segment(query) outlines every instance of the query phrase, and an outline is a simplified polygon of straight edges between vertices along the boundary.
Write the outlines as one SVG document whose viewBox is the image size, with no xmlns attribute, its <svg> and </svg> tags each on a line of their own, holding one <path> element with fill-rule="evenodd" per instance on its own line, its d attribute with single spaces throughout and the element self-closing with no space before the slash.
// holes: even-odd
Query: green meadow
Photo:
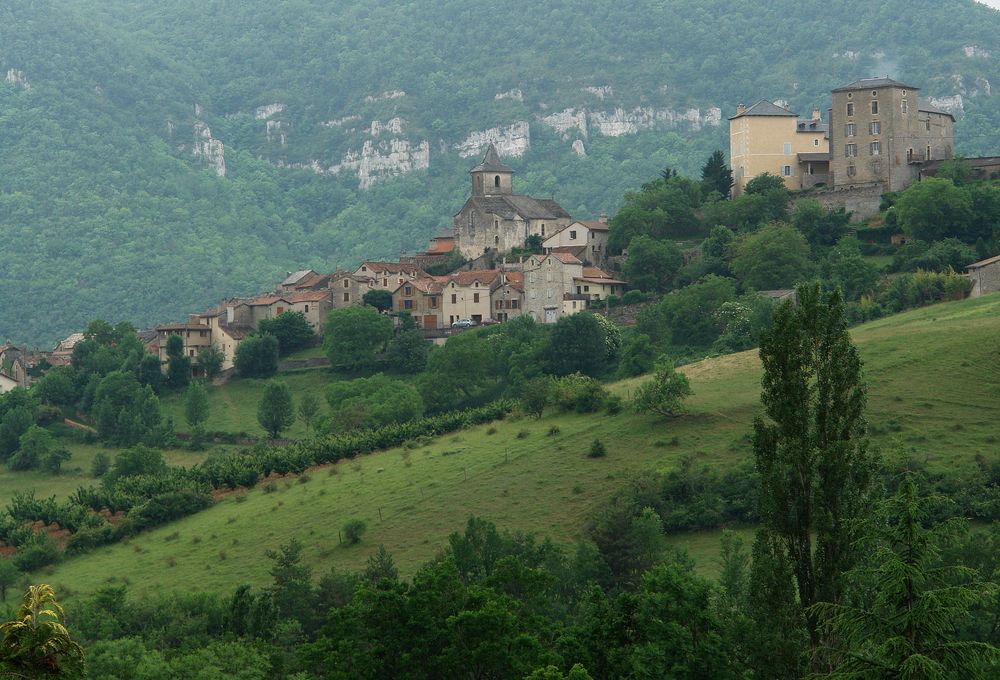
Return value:
<svg viewBox="0 0 1000 680">
<path fill-rule="evenodd" d="M 725 466 L 749 459 L 748 433 L 758 408 L 760 367 L 755 351 L 703 360 L 684 368 L 694 391 L 684 417 L 669 421 L 625 412 L 615 416 L 548 413 L 541 419 L 515 417 L 430 441 L 317 468 L 302 476 L 273 480 L 251 490 L 227 495 L 207 511 L 49 568 L 44 577 L 61 592 L 89 592 L 105 583 L 127 583 L 140 593 L 162 589 L 227 590 L 241 583 L 264 584 L 269 580 L 266 552 L 295 537 L 303 543 L 305 560 L 317 570 L 360 568 L 380 543 L 391 551 L 404 576 L 437 554 L 451 532 L 461 530 L 470 515 L 483 516 L 505 529 L 541 533 L 566 546 L 581 537 L 589 517 L 631 476 L 672 468 L 688 456 L 698 465 Z M 890 457 L 898 450 L 917 457 L 936 469 L 971 465 L 978 455 L 1000 454 L 996 423 L 1000 421 L 1000 295 L 969 301 L 939 304 L 860 326 L 852 332 L 866 363 L 872 440 Z M 213 429 L 254 431 L 245 421 L 254 411 L 261 383 L 236 380 L 212 391 Z M 718 532 L 670 536 L 671 545 L 687 549 L 706 574 L 717 570 Z M 303 371 L 283 376 L 295 390 L 319 389 L 332 378 L 324 371 Z M 368 527 L 359 546 L 341 545 L 339 530 L 349 519 L 361 519 Z M 595 438 L 607 445 L 608 457 L 590 460 L 585 454 Z M 611 390 L 627 398 L 641 382 L 641 378 L 613 384 Z"/>
</svg>

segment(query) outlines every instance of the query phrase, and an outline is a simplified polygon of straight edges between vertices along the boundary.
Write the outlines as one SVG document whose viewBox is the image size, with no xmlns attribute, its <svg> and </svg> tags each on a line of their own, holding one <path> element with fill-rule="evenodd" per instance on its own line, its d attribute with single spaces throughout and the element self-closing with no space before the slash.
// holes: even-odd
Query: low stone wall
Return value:
<svg viewBox="0 0 1000 680">
<path fill-rule="evenodd" d="M 844 187 L 807 190 L 794 195 L 792 200 L 793 204 L 799 201 L 809 199 L 815 200 L 828 209 L 842 208 L 852 214 L 852 221 L 860 221 L 877 215 L 884 189 L 882 183 L 872 183 L 868 184 L 851 185 Z"/>
</svg>

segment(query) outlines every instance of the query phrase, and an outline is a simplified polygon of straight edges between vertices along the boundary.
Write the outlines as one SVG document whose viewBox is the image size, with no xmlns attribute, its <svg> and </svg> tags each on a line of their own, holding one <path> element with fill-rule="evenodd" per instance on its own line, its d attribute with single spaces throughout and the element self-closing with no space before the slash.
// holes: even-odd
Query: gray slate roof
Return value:
<svg viewBox="0 0 1000 680">
<path fill-rule="evenodd" d="M 816 132 L 828 132 L 829 125 L 820 121 L 810 120 L 799 120 L 797 122 L 796 131 L 801 132 L 809 133 Z"/>
<path fill-rule="evenodd" d="M 493 196 L 475 196 L 470 198 L 469 202 L 481 211 L 496 215 L 504 219 L 514 219 L 518 216 L 525 219 L 555 219 L 572 217 L 555 201 L 550 199 L 537 199 L 522 195 L 497 195 Z"/>
<path fill-rule="evenodd" d="M 513 173 L 512 169 L 503 164 L 493 143 L 489 143 L 486 153 L 482 162 L 470 170 L 470 173 L 481 172 L 502 172 Z"/>
<path fill-rule="evenodd" d="M 800 162 L 830 162 L 830 152 L 804 152 L 796 154 Z"/>
<path fill-rule="evenodd" d="M 873 89 L 877 89 L 885 87 L 895 87 L 912 90 L 918 90 L 918 87 L 905 84 L 887 77 L 878 77 L 876 78 L 860 79 L 849 84 L 832 90 L 832 92 L 842 92 Z"/>
<path fill-rule="evenodd" d="M 934 114 L 945 115 L 950 116 L 954 121 L 954 116 L 950 113 L 941 109 L 940 109 L 921 99 L 919 103 L 918 109 L 920 112 L 924 112 Z"/>
<path fill-rule="evenodd" d="M 748 108 L 742 113 L 729 117 L 729 121 L 744 116 L 785 116 L 798 117 L 796 114 L 769 101 L 762 99 Z"/>
</svg>

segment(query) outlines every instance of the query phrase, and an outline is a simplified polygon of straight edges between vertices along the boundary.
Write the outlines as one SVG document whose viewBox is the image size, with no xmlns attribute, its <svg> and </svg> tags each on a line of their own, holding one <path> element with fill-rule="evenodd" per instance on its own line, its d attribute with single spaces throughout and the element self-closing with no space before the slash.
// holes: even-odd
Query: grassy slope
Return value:
<svg viewBox="0 0 1000 680">
<path fill-rule="evenodd" d="M 461 529 L 470 514 L 482 515 L 504 527 L 544 533 L 563 543 L 577 538 L 586 519 L 630 474 L 674 466 L 682 456 L 694 456 L 701 464 L 726 465 L 750 455 L 745 437 L 758 406 L 759 366 L 755 351 L 701 362 L 685 368 L 696 394 L 690 399 L 690 416 L 669 423 L 634 415 L 557 415 L 499 423 L 493 435 L 486 426 L 443 438 L 415 451 L 393 450 L 315 471 L 306 483 L 283 479 L 275 492 L 250 491 L 241 502 L 232 495 L 205 512 L 140 536 L 126 545 L 112 546 L 59 565 L 45 578 L 61 590 L 89 591 L 108 581 L 127 579 L 137 591 L 166 588 L 226 590 L 241 582 L 261 584 L 268 580 L 265 552 L 295 536 L 304 543 L 306 560 L 317 569 L 359 567 L 378 544 L 385 543 L 406 575 L 437 552 L 450 532 Z M 870 393 L 870 417 L 883 450 L 906 447 L 937 465 L 951 465 L 997 450 L 995 424 L 1000 416 L 1000 295 L 972 301 L 942 304 L 867 324 L 853 332 L 866 362 Z M 361 546 L 338 547 L 338 529 L 347 519 L 362 518 L 369 527 Z M 713 535 L 675 538 L 703 562 L 712 560 Z M 584 454 L 596 436 L 608 446 L 608 458 L 591 460 Z M 624 395 L 636 387 L 634 379 L 614 386 Z M 550 427 L 559 427 L 562 433 L 548 437 Z"/>
</svg>

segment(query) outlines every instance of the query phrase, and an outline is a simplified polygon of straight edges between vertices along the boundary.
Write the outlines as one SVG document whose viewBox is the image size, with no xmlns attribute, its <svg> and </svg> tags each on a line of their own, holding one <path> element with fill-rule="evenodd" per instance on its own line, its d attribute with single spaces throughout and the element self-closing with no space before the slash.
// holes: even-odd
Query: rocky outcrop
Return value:
<svg viewBox="0 0 1000 680">
<path fill-rule="evenodd" d="M 931 105 L 947 112 L 958 118 L 964 115 L 964 102 L 961 94 L 954 94 L 956 95 L 936 98 L 931 96 L 928 100 Z"/>
<path fill-rule="evenodd" d="M 398 135 L 403 133 L 404 127 L 404 122 L 400 117 L 396 117 L 384 123 L 377 120 L 371 122 L 370 129 L 370 137 L 377 138 L 383 134 L 394 134 Z"/>
<path fill-rule="evenodd" d="M 281 147 L 287 147 L 287 135 L 285 129 L 285 125 L 283 121 L 271 120 L 266 121 L 266 136 L 268 143 L 273 143 L 277 139 Z"/>
<path fill-rule="evenodd" d="M 964 55 L 968 58 L 989 58 L 993 55 L 990 51 L 975 45 L 971 45 L 962 47 Z"/>
<path fill-rule="evenodd" d="M 197 120 L 194 125 L 194 134 L 193 155 L 208 167 L 212 168 L 219 177 L 226 177 L 226 167 L 223 142 L 213 138 L 209 126 L 203 122 Z"/>
<path fill-rule="evenodd" d="M 362 120 L 360 115 L 350 115 L 341 118 L 322 122 L 321 125 L 325 127 L 342 127 L 350 123 Z"/>
<path fill-rule="evenodd" d="M 507 127 L 497 127 L 486 130 L 473 132 L 463 141 L 453 147 L 463 158 L 479 155 L 490 143 L 494 144 L 499 154 L 504 157 L 521 157 L 530 146 L 530 124 L 525 121 L 518 121 Z"/>
<path fill-rule="evenodd" d="M 666 108 L 639 107 L 628 111 L 620 107 L 612 111 L 593 111 L 569 109 L 540 118 L 544 122 L 568 139 L 575 130 L 586 139 L 591 133 L 611 137 L 635 134 L 642 130 L 660 127 L 678 127 L 683 125 L 697 131 L 705 127 L 714 127 L 721 124 L 722 114 L 721 109 L 712 107 L 703 111 L 695 108 L 682 111 Z"/>
<path fill-rule="evenodd" d="M 372 103 L 401 98 L 406 96 L 405 91 L 399 90 L 390 90 L 377 95 L 370 95 L 365 98 L 365 103 Z"/>
<path fill-rule="evenodd" d="M 495 100 L 499 101 L 502 100 L 512 100 L 522 102 L 523 100 L 523 92 L 519 89 L 512 89 L 508 91 L 495 94 Z"/>
<path fill-rule="evenodd" d="M 254 114 L 255 119 L 260 120 L 265 120 L 276 114 L 285 110 L 287 106 L 283 103 L 274 103 L 272 104 L 264 105 L 256 108 Z"/>
<path fill-rule="evenodd" d="M 10 68 L 6 73 L 5 82 L 15 87 L 20 87 L 26 90 L 31 90 L 31 85 L 26 75 L 21 70 Z"/>
<path fill-rule="evenodd" d="M 578 139 L 573 142 L 572 146 L 572 150 L 580 157 L 586 157 L 586 151 L 585 146 L 583 140 Z"/>
<path fill-rule="evenodd" d="M 846 51 L 842 52 L 836 52 L 831 56 L 835 59 L 845 59 L 851 61 L 857 61 L 860 55 L 860 53 L 856 51 Z"/>
<path fill-rule="evenodd" d="M 602 101 L 607 97 L 611 97 L 613 94 L 613 88 L 610 86 L 589 86 L 582 88 L 582 91 L 596 96 Z"/>
<path fill-rule="evenodd" d="M 367 140 L 360 151 L 348 151 L 337 165 L 325 166 L 319 161 L 315 160 L 308 163 L 278 163 L 279 167 L 309 170 L 318 174 L 330 174 L 337 175 L 347 171 L 354 172 L 358 177 L 360 189 L 368 189 L 378 180 L 428 168 L 430 161 L 429 143 L 425 140 L 415 145 L 404 139 L 391 139 L 380 142 Z"/>
</svg>

